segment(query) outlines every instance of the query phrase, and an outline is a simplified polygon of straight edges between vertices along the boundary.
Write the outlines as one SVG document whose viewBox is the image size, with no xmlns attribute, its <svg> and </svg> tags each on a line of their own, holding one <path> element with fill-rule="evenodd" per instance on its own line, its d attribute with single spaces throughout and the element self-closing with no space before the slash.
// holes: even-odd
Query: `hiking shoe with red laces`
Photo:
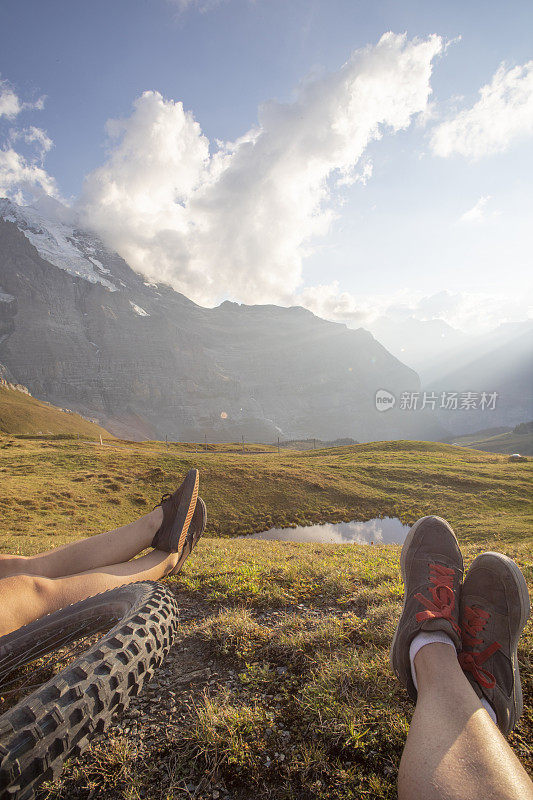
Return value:
<svg viewBox="0 0 533 800">
<path fill-rule="evenodd" d="M 522 693 L 517 656 L 517 644 L 530 612 L 529 594 L 525 580 L 518 566 L 507 556 L 492 552 L 487 552 L 478 556 L 473 562 L 466 576 L 461 593 L 460 614 L 462 633 L 462 651 L 459 655 L 459 661 L 464 672 L 479 697 L 485 697 L 495 711 L 498 727 L 505 736 L 512 731 L 523 711 Z"/>
<path fill-rule="evenodd" d="M 442 518 L 435 516 L 426 516 L 416 522 L 412 527 L 402 547 L 400 564 L 405 590 L 403 610 L 394 635 L 390 653 L 392 668 L 412 699 L 416 700 L 417 692 L 412 679 L 409 649 L 413 638 L 421 631 L 442 631 L 448 635 L 459 651 L 461 644 L 459 621 L 459 595 L 463 574 L 463 560 L 456 537 L 450 525 Z"/>
<path fill-rule="evenodd" d="M 172 494 L 163 495 L 160 505 L 163 511 L 163 522 L 153 538 L 151 547 L 168 552 L 181 552 L 184 546 L 189 528 L 197 503 L 199 483 L 199 473 L 197 469 L 191 469 L 178 489 Z"/>
</svg>

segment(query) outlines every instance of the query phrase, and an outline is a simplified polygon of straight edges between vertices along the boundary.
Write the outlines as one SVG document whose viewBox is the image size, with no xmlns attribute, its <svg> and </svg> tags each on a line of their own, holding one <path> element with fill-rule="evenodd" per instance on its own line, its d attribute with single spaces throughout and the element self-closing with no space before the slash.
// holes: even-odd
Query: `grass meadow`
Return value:
<svg viewBox="0 0 533 800">
<path fill-rule="evenodd" d="M 388 649 L 403 597 L 398 546 L 316 545 L 237 539 L 241 535 L 275 527 L 396 516 L 408 524 L 431 512 L 448 518 L 458 535 L 467 564 L 481 551 L 496 548 L 517 560 L 533 590 L 533 541 L 531 519 L 531 463 L 510 464 L 506 456 L 426 442 L 380 442 L 325 450 L 291 451 L 259 446 L 210 446 L 208 452 L 192 445 L 114 441 L 101 445 L 83 440 L 4 437 L 0 440 L 1 507 L 3 520 L 2 552 L 32 553 L 124 524 L 155 506 L 164 491 L 172 490 L 191 466 L 200 468 L 200 492 L 209 507 L 208 530 L 180 575 L 167 580 L 183 608 L 178 643 L 146 692 L 80 760 L 69 762 L 60 781 L 42 793 L 51 800 L 63 798 L 247 800 L 252 797 L 282 800 L 395 798 L 398 766 L 413 707 L 389 668 Z M 533 739 L 533 625 L 529 622 L 519 650 L 526 712 L 510 743 L 532 775 L 530 744 Z"/>
</svg>

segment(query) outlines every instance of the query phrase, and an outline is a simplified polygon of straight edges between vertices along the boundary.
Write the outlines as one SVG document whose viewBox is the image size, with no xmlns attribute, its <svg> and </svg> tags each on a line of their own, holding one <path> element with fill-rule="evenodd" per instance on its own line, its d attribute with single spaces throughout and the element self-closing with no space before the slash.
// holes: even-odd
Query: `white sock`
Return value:
<svg viewBox="0 0 533 800">
<path fill-rule="evenodd" d="M 450 637 L 442 631 L 423 631 L 415 636 L 411 643 L 409 652 L 412 678 L 416 689 L 418 690 L 416 675 L 416 670 L 414 666 L 414 659 L 416 655 L 423 646 L 433 643 L 441 643 L 448 644 L 455 648 L 455 646 Z M 481 697 L 481 704 L 486 710 L 493 722 L 497 725 L 497 718 L 494 709 L 485 697 Z"/>
<path fill-rule="evenodd" d="M 487 711 L 489 715 L 495 724 L 497 724 L 497 718 L 495 712 L 493 708 L 490 704 L 485 697 L 481 697 L 481 702 L 483 706 Z"/>
<path fill-rule="evenodd" d="M 439 643 L 448 644 L 456 650 L 455 646 L 452 640 L 448 635 L 441 631 L 422 631 L 415 636 L 411 643 L 409 652 L 412 678 L 416 689 L 418 690 L 416 675 L 416 671 L 414 665 L 414 659 L 419 650 L 426 645 L 433 643 Z"/>
</svg>

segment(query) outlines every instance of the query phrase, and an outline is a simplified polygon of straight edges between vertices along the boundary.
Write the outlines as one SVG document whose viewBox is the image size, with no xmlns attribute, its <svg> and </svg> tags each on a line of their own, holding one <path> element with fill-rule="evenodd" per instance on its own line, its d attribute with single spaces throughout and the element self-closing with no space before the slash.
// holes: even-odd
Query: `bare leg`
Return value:
<svg viewBox="0 0 533 800">
<path fill-rule="evenodd" d="M 25 574 L 17 575 L 0 580 L 0 606 L 2 610 L 2 617 L 0 621 L 0 637 L 38 618 L 70 604 L 113 588 L 137 581 L 156 580 L 170 573 L 178 561 L 178 554 L 154 550 L 151 553 L 131 561 L 106 566 L 65 577 L 51 578 Z"/>
<path fill-rule="evenodd" d="M 152 512 L 129 524 L 107 532 L 76 541 L 41 554 L 27 557 L 21 556 L 0 555 L 0 578 L 12 575 L 36 575 L 51 578 L 73 575 L 84 571 L 128 561 L 143 550 L 149 547 L 156 531 L 160 527 L 163 517 L 162 509 L 159 505 Z"/>
<path fill-rule="evenodd" d="M 420 649 L 414 660 L 418 685 L 418 700 L 400 765 L 398 781 L 399 800 L 490 800 L 533 800 L 533 785 L 522 766 L 482 705 L 463 673 L 452 647 L 435 642 Z"/>
</svg>

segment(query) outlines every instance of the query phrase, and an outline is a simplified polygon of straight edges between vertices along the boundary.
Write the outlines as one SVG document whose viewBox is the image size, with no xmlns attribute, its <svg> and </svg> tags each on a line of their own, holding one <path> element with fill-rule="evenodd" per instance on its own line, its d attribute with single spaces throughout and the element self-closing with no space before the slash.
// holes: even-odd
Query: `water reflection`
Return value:
<svg viewBox="0 0 533 800">
<path fill-rule="evenodd" d="M 365 522 L 355 521 L 332 524 L 328 523 L 324 524 L 281 529 L 274 528 L 267 531 L 254 534 L 246 537 L 267 540 L 279 540 L 297 542 L 354 544 L 368 544 L 373 543 L 377 545 L 384 544 L 403 543 L 410 527 L 404 524 L 397 518 L 386 517 L 382 519 L 376 518 Z"/>
</svg>

